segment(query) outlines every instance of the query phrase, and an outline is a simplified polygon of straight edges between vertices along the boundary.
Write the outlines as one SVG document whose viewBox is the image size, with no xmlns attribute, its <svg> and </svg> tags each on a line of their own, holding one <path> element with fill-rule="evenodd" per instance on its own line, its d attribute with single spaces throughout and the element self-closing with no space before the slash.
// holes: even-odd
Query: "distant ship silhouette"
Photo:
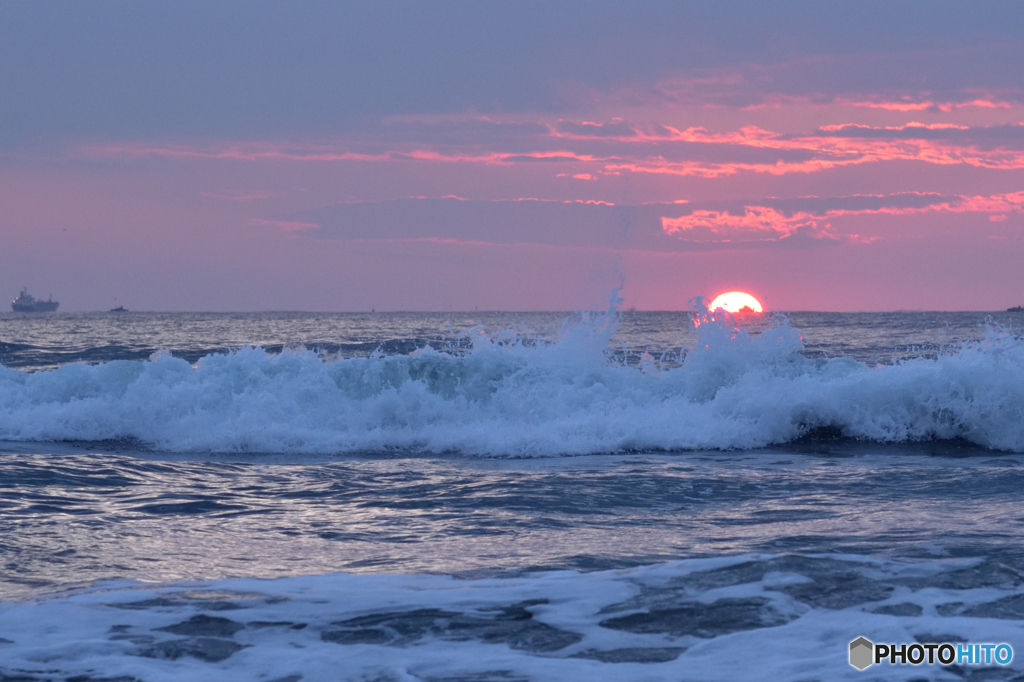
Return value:
<svg viewBox="0 0 1024 682">
<path fill-rule="evenodd" d="M 1008 308 L 1006 312 L 1024 312 L 1024 306 L 1016 306 Z"/>
<path fill-rule="evenodd" d="M 12 303 L 12 310 L 16 312 L 51 312 L 56 311 L 59 305 L 59 301 L 52 301 L 52 294 L 47 301 L 38 300 L 27 292 L 27 288 L 23 288 L 19 296 Z"/>
</svg>

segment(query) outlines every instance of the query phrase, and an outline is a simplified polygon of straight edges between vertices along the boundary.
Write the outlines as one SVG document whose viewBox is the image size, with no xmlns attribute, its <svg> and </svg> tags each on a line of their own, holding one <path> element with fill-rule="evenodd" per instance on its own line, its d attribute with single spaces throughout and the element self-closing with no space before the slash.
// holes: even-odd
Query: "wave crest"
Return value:
<svg viewBox="0 0 1024 682">
<path fill-rule="evenodd" d="M 1005 331 L 990 329 L 984 340 L 937 357 L 872 367 L 848 358 L 812 359 L 805 356 L 800 332 L 779 316 L 751 334 L 734 327 L 730 319 L 716 318 L 696 327 L 698 342 L 670 366 L 646 355 L 629 364 L 608 350 L 615 319 L 608 315 L 564 326 L 557 342 L 530 342 L 507 330 L 493 335 L 477 329 L 467 331 L 470 347 L 466 352 L 422 348 L 409 354 L 331 360 L 297 346 L 275 354 L 251 347 L 205 356 L 194 366 L 167 353 L 156 353 L 150 361 L 115 361 L 96 365 L 74 364 L 31 374 L 0 367 L 0 439 L 33 441 L 135 439 L 163 451 L 210 452 L 344 453 L 392 450 L 526 456 L 630 451 L 752 448 L 791 441 L 815 429 L 828 428 L 854 438 L 886 442 L 962 438 L 987 448 L 1024 452 L 1024 343 Z"/>
</svg>

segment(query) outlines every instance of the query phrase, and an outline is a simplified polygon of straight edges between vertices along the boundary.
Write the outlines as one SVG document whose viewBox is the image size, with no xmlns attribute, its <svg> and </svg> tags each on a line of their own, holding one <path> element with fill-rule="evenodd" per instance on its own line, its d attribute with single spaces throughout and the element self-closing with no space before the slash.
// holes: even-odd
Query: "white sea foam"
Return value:
<svg viewBox="0 0 1024 682">
<path fill-rule="evenodd" d="M 240 579 L 174 585 L 114 584 L 32 601 L 0 603 L 0 677 L 41 681 L 72 679 L 215 680 L 391 681 L 472 680 L 553 682 L 567 680 L 860 680 L 963 679 L 964 671 L 933 665 L 879 665 L 862 672 L 848 665 L 848 643 L 861 636 L 880 643 L 947 642 L 1008 642 L 1017 649 L 1009 669 L 991 665 L 982 674 L 1020 675 L 1023 596 L 1018 575 L 994 562 L 967 560 L 903 563 L 860 557 L 747 556 L 695 560 L 584 574 L 566 571 L 515 578 L 464 580 L 428 575 L 321 575 L 270 580 Z"/>
<path fill-rule="evenodd" d="M 135 438 L 158 450 L 189 452 L 233 452 L 336 453 L 398 449 L 474 454 L 531 456 L 653 449 L 749 448 L 790 441 L 817 427 L 832 427 L 851 437 L 888 442 L 959 438 L 993 449 L 1024 452 L 1024 344 L 1013 335 L 992 329 L 985 339 L 937 357 L 872 367 L 848 358 L 814 359 L 804 356 L 799 332 L 780 319 L 758 334 L 735 333 L 727 323 L 706 323 L 697 329 L 699 340 L 678 366 L 665 367 L 649 359 L 628 367 L 608 353 L 611 326 L 601 321 L 566 326 L 555 343 L 523 343 L 511 333 L 491 335 L 471 329 L 472 350 L 452 354 L 427 347 L 410 354 L 333 360 L 299 348 L 275 354 L 251 347 L 205 357 L 195 365 L 159 352 L 149 362 L 117 361 L 97 365 L 75 364 L 31 374 L 0 366 L 0 439 L 33 441 Z"/>
</svg>

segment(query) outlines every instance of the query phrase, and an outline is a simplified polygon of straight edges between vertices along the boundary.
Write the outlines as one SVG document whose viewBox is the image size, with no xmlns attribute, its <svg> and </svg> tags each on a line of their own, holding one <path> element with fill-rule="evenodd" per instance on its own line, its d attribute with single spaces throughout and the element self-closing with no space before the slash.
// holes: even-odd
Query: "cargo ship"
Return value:
<svg viewBox="0 0 1024 682">
<path fill-rule="evenodd" d="M 49 299 L 45 301 L 37 299 L 28 293 L 26 288 L 23 288 L 19 296 L 12 303 L 12 310 L 16 312 L 51 312 L 56 311 L 59 305 L 59 301 L 52 301 L 52 294 Z"/>
</svg>

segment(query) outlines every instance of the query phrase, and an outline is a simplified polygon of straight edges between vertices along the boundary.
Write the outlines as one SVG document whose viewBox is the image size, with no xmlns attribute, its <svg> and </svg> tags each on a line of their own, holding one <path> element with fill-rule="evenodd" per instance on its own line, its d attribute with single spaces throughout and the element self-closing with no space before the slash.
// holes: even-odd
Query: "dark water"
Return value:
<svg viewBox="0 0 1024 682">
<path fill-rule="evenodd" d="M 943 556 L 997 556 L 1008 561 L 1022 561 L 1024 462 L 1018 455 L 998 455 L 957 443 L 899 448 L 806 441 L 787 448 L 736 453 L 681 453 L 674 455 L 599 456 L 521 461 L 450 458 L 409 458 L 285 461 L 271 456 L 191 461 L 83 448 L 6 444 L 0 487 L 0 554 L 5 598 L 111 577 L 157 580 L 308 574 L 338 571 L 504 575 L 536 570 L 571 568 L 589 570 L 648 564 L 672 559 L 748 553 L 838 553 L 915 558 Z"/>
<path fill-rule="evenodd" d="M 1024 481 L 1017 456 L 994 453 L 967 442 L 904 445 L 859 443 L 818 433 L 785 446 L 750 452 L 578 457 L 522 462 L 461 457 L 355 456 L 334 457 L 192 455 L 185 459 L 132 451 L 132 443 L 8 443 L 0 447 L 0 554 L 3 564 L 1 594 L 9 597 L 105 578 L 165 580 L 280 575 L 338 570 L 467 573 L 636 565 L 674 558 L 755 552 L 839 552 L 870 555 L 1018 555 L 1021 517 L 1016 507 Z M 251 343 L 275 351 L 296 343 L 335 357 L 403 354 L 428 345 L 454 353 L 466 351 L 468 330 L 511 331 L 535 343 L 556 337 L 565 313 L 391 314 L 72 314 L 0 316 L 0 361 L 7 367 L 36 372 L 71 361 L 138 360 L 164 347 L 189 361 Z M 873 364 L 890 364 L 906 356 L 929 356 L 984 335 L 986 320 L 1012 328 L 1020 315 L 971 313 L 802 313 L 791 314 L 791 324 L 802 331 L 807 356 L 848 356 Z M 634 359 L 647 351 L 673 366 L 694 338 L 684 313 L 626 313 L 609 352 Z"/>
<path fill-rule="evenodd" d="M 365 356 L 378 352 L 386 354 L 407 353 L 427 345 L 446 350 L 466 348 L 466 331 L 481 327 L 490 331 L 509 330 L 526 339 L 551 340 L 565 321 L 579 319 L 575 313 L 389 313 L 365 314 L 283 313 L 124 313 L 0 314 L 0 365 L 29 371 L 47 369 L 71 362 L 108 362 L 114 360 L 143 360 L 163 348 L 192 363 L 204 356 L 248 345 L 278 352 L 290 343 L 343 358 Z M 1024 313 L 934 312 L 858 313 L 789 312 L 790 323 L 804 333 L 808 354 L 852 358 L 873 364 L 932 354 L 982 337 L 988 322 L 1018 331 L 1024 323 Z M 688 312 L 627 312 L 622 315 L 616 340 L 624 343 L 636 354 L 650 352 L 669 359 L 693 342 Z"/>
<path fill-rule="evenodd" d="M 885 641 L 1006 642 L 1024 652 L 1024 345 L 1018 336 L 1022 315 L 973 313 L 793 314 L 786 319 L 693 327 L 681 313 L 624 313 L 613 330 L 603 315 L 525 314 L 125 314 L 0 315 L 0 679 L 26 682 L 191 680 L 497 682 L 604 680 L 1020 679 L 1022 665 L 852 668 L 847 662 L 849 642 L 862 635 Z"/>
<path fill-rule="evenodd" d="M 544 458 L 536 462 L 463 456 L 415 456 L 399 451 L 338 456 L 192 454 L 187 457 L 136 451 L 135 443 L 5 443 L 0 456 L 0 595 L 14 597 L 110 577 L 157 580 L 305 574 L 335 571 L 474 573 L 503 573 L 555 568 L 599 569 L 688 557 L 760 552 L 842 553 L 909 557 L 946 555 L 1016 557 L 1020 554 L 1022 459 L 961 441 L 903 445 L 857 442 L 825 431 L 779 447 L 738 452 L 692 452 Z M 298 343 L 334 358 L 405 354 L 428 345 L 447 352 L 464 353 L 474 330 L 515 334 L 537 344 L 555 338 L 566 315 L 560 314 L 202 315 L 120 314 L 0 315 L 0 360 L 5 366 L 36 371 L 71 361 L 141 360 L 163 347 L 188 360 L 249 344 L 276 350 Z M 972 313 L 792 314 L 789 322 L 802 331 L 806 356 L 854 358 L 870 364 L 937 354 L 982 337 L 993 321 L 1010 329 L 1019 316 Z M 635 360 L 647 352 L 666 365 L 677 364 L 695 339 L 683 313 L 626 313 L 608 356 Z"/>
</svg>

